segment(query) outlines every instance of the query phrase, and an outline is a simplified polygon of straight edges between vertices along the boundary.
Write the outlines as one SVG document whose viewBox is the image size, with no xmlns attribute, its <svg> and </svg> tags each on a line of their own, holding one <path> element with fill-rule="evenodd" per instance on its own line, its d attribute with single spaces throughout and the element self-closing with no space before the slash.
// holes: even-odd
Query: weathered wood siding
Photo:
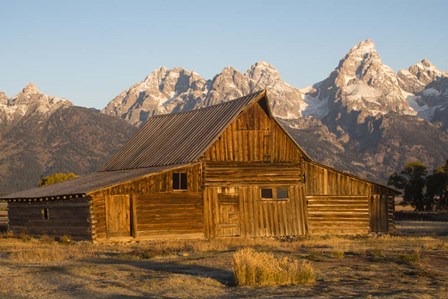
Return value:
<svg viewBox="0 0 448 299">
<path fill-rule="evenodd" d="M 157 193 L 142 194 L 137 196 L 137 204 L 136 208 L 137 214 L 137 237 L 163 237 L 167 235 L 176 235 L 183 238 L 188 237 L 204 237 L 203 205 L 202 192 L 181 192 Z"/>
<path fill-rule="evenodd" d="M 389 195 L 374 195 L 370 197 L 370 228 L 372 232 L 391 232 L 395 230 L 394 217 L 394 211 L 395 207 L 394 202 L 394 197 Z"/>
<path fill-rule="evenodd" d="M 267 185 L 271 184 L 282 185 L 292 185 L 303 184 L 303 168 L 301 162 L 282 163 L 244 162 L 226 162 L 215 162 L 209 161 L 204 163 L 204 186 L 228 186 L 251 185 Z"/>
<path fill-rule="evenodd" d="M 325 166 L 310 162 L 305 162 L 306 195 L 310 229 L 311 234 L 366 234 L 370 232 L 389 232 L 394 230 L 394 218 L 393 213 L 394 209 L 393 194 L 389 189 L 370 183 L 360 179 L 340 172 Z"/>
<path fill-rule="evenodd" d="M 276 122 L 273 118 L 269 117 L 262 101 L 250 107 L 231 123 L 223 133 L 206 152 L 204 156 L 204 211 L 205 233 L 207 238 L 239 236 L 246 237 L 301 235 L 307 234 L 307 223 L 303 179 L 303 154 L 291 139 Z M 266 200 L 261 198 L 261 188 L 271 188 L 275 191 L 277 187 L 288 188 L 289 200 Z"/>
<path fill-rule="evenodd" d="M 204 157 L 206 161 L 237 161 L 242 162 L 253 161 L 288 162 L 301 160 L 302 156 L 301 152 L 291 139 L 275 121 L 267 115 L 259 103 L 257 103 L 249 108 L 227 127 L 222 134 L 205 153 Z"/>
<path fill-rule="evenodd" d="M 335 195 L 331 196 L 315 196 L 307 196 L 308 208 L 308 216 L 311 234 L 368 234 L 370 230 L 369 225 L 369 196 L 339 196 Z"/>
<path fill-rule="evenodd" d="M 40 235 L 59 236 L 66 235 L 76 240 L 91 240 L 90 202 L 88 198 L 78 198 L 70 200 L 38 201 L 27 201 L 9 202 L 9 229 L 15 233 L 26 233 L 32 235 Z M 44 209 L 47 209 L 48 219 L 44 219 Z"/>
<path fill-rule="evenodd" d="M 204 237 L 202 191 L 201 187 L 202 167 L 199 163 L 194 165 L 149 176 L 93 192 L 89 195 L 93 198 L 92 211 L 93 225 L 92 230 L 94 240 L 103 240 L 114 237 L 107 233 L 111 228 L 109 221 L 106 216 L 106 198 L 113 196 L 129 196 L 130 220 L 130 227 L 129 238 L 147 239 L 168 238 L 177 235 L 187 237 Z M 188 191 L 181 191 L 173 190 L 172 181 L 173 172 L 187 172 Z"/>
<path fill-rule="evenodd" d="M 207 187 L 204 192 L 205 203 L 204 205 L 205 217 L 206 237 L 209 238 L 239 236 L 244 237 L 257 237 L 282 236 L 305 235 L 307 232 L 307 225 L 306 212 L 303 188 L 296 185 L 292 185 L 288 187 L 289 196 L 288 200 L 269 200 L 261 199 L 259 186 L 242 186 L 236 187 L 236 195 L 230 196 L 223 194 L 219 187 Z"/>
<path fill-rule="evenodd" d="M 7 231 L 8 227 L 8 207 L 6 202 L 0 202 L 0 232 L 2 232 Z"/>
</svg>

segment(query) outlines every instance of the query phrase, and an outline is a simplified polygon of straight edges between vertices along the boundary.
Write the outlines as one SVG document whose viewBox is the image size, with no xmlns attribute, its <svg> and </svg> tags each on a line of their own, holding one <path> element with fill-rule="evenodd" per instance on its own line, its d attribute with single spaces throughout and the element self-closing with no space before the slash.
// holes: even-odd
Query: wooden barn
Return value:
<svg viewBox="0 0 448 299">
<path fill-rule="evenodd" d="M 370 232 L 389 232 L 394 229 L 394 190 L 336 170 L 313 161 L 272 115 L 265 90 L 244 97 L 205 108 L 191 111 L 152 117 L 126 145 L 97 172 L 69 181 L 7 195 L 0 199 L 8 201 L 9 229 L 14 232 L 24 232 L 34 235 L 68 235 L 75 239 L 86 239 L 94 241 L 171 238 L 196 238 L 293 236 L 312 234 L 366 234 Z"/>
</svg>

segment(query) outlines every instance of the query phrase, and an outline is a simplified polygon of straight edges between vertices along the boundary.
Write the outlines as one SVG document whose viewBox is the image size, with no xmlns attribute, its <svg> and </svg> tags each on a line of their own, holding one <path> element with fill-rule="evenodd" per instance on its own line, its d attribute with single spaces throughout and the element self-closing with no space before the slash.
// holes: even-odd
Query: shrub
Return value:
<svg viewBox="0 0 448 299">
<path fill-rule="evenodd" d="M 420 260 L 421 250 L 420 248 L 416 248 L 414 251 L 414 252 L 407 254 L 402 254 L 398 256 L 399 260 L 405 263 L 410 264 L 417 264 Z"/>
<path fill-rule="evenodd" d="M 54 184 L 68 180 L 73 179 L 78 177 L 79 176 L 73 173 L 54 173 L 54 174 L 44 177 L 38 184 L 39 187 Z"/>
<path fill-rule="evenodd" d="M 271 254 L 258 252 L 251 248 L 244 248 L 233 254 L 233 269 L 235 278 L 238 285 L 264 286 L 283 285 L 288 285 L 311 284 L 315 282 L 316 275 L 313 268 L 310 263 L 306 261 L 302 262 L 284 257 L 276 257 Z"/>
<path fill-rule="evenodd" d="M 333 257 L 339 259 L 343 259 L 345 256 L 345 252 L 341 249 L 336 249 L 335 251 L 331 251 L 333 252 L 331 253 Z"/>
</svg>

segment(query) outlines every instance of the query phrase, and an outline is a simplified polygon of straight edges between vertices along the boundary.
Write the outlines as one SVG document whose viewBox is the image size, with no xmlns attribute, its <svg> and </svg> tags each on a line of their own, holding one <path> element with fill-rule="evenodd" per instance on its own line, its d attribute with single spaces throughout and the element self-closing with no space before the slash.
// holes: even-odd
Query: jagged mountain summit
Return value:
<svg viewBox="0 0 448 299">
<path fill-rule="evenodd" d="M 405 92 L 415 94 L 423 91 L 426 87 L 426 86 L 434 81 L 439 79 L 445 75 L 433 64 L 426 58 L 411 66 L 407 69 L 399 71 L 397 75 L 400 86 Z"/>
<path fill-rule="evenodd" d="M 448 74 L 441 71 L 427 59 L 424 59 L 405 70 L 400 70 L 398 73 L 399 82 L 404 94 L 406 95 L 409 103 L 419 117 L 437 124 L 446 129 L 448 129 Z"/>
<path fill-rule="evenodd" d="M 30 83 L 18 94 L 12 98 L 8 98 L 4 93 L 0 93 L 0 178 L 0 194 L 3 194 L 34 187 L 42 177 L 57 172 L 72 172 L 83 174 L 95 170 L 137 130 L 126 122 L 119 119 L 103 115 L 90 109 L 73 106 L 69 100 L 63 98 L 51 96 L 41 93 L 34 84 Z"/>
<path fill-rule="evenodd" d="M 354 46 L 340 62 L 334 71 L 324 80 L 305 90 L 305 102 L 310 106 L 305 109 L 303 114 L 320 118 L 318 119 L 329 118 L 334 119 L 336 114 L 343 113 L 359 112 L 359 117 L 382 115 L 393 112 L 406 115 L 415 115 L 415 111 L 408 104 L 405 97 L 402 92 L 398 82 L 397 76 L 391 68 L 383 63 L 375 48 L 374 43 L 370 40 L 366 40 Z"/>
<path fill-rule="evenodd" d="M 137 127 L 152 115 L 184 111 L 216 104 L 223 99 L 234 99 L 265 88 L 272 94 L 273 108 L 275 114 L 284 118 L 296 118 L 300 116 L 300 107 L 304 103 L 299 90 L 282 81 L 277 69 L 264 61 L 260 61 L 251 66 L 246 72 L 242 73 L 231 67 L 227 67 L 212 79 L 206 80 L 196 73 L 182 68 L 169 69 L 162 67 L 151 73 L 142 81 L 125 90 L 116 97 L 101 111 L 105 114 L 116 116 L 126 120 Z"/>
<path fill-rule="evenodd" d="M 102 111 L 104 114 L 118 116 L 134 125 L 138 125 L 145 121 L 149 117 L 156 114 L 161 114 L 191 109 L 195 106 L 198 99 L 205 97 L 206 81 L 196 73 L 180 68 L 176 68 L 169 70 L 165 67 L 161 67 L 151 73 L 142 81 L 132 86 L 121 93 L 112 100 Z"/>
<path fill-rule="evenodd" d="M 51 113 L 62 107 L 68 107 L 73 105 L 69 100 L 62 98 L 53 96 L 49 96 L 40 92 L 34 83 L 30 83 L 21 90 L 15 97 L 9 98 L 2 91 L 0 94 L 0 125 L 4 126 L 9 122 L 16 121 L 26 115 L 35 113 L 46 114 Z"/>
</svg>

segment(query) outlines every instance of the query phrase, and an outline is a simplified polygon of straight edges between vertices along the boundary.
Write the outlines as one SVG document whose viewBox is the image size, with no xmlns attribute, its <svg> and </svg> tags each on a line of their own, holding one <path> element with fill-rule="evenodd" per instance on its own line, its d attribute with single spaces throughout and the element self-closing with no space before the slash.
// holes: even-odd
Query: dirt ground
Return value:
<svg viewBox="0 0 448 299">
<path fill-rule="evenodd" d="M 207 298 L 248 297 L 271 298 L 275 297 L 360 298 L 388 297 L 395 298 L 447 298 L 448 290 L 448 222 L 406 222 L 397 222 L 398 233 L 394 235 L 359 237 L 313 237 L 294 240 L 246 240 L 234 239 L 215 241 L 177 241 L 150 243 L 96 245 L 85 243 L 67 243 L 55 242 L 47 238 L 37 240 L 22 236 L 16 239 L 4 234 L 0 240 L 0 298 Z M 310 261 L 316 271 L 317 279 L 314 285 L 279 287 L 239 287 L 234 281 L 232 269 L 232 253 L 244 246 L 249 246 L 258 250 Z"/>
</svg>

